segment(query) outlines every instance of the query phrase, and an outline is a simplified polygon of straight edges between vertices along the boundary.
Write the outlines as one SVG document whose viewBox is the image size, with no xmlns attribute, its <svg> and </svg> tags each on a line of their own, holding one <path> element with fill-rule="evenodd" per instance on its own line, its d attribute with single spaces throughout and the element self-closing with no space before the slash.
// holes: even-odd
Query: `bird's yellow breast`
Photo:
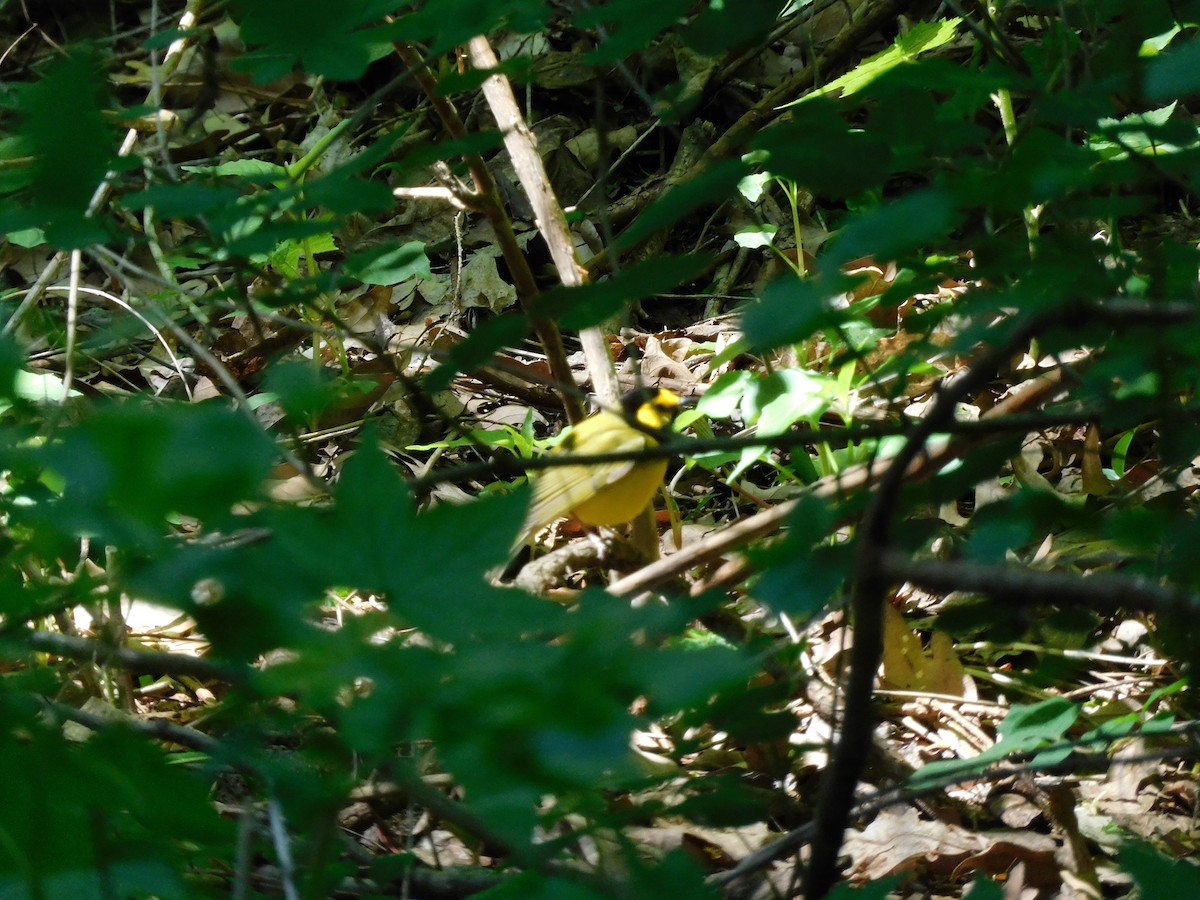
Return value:
<svg viewBox="0 0 1200 900">
<path fill-rule="evenodd" d="M 596 489 L 594 495 L 573 507 L 570 512 L 573 517 L 585 523 L 595 525 L 613 525 L 630 521 L 638 516 L 652 500 L 664 478 L 667 466 L 666 460 L 653 460 L 634 464 L 627 473 Z"/>
</svg>

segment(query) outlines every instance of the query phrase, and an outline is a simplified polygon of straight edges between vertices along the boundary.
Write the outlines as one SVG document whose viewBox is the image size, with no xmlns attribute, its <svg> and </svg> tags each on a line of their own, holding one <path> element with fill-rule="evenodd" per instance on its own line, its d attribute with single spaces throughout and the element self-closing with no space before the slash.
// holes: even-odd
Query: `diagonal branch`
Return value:
<svg viewBox="0 0 1200 900">
<path fill-rule="evenodd" d="M 472 66 L 478 70 L 493 72 L 483 82 L 482 91 L 504 136 L 504 143 L 520 183 L 534 211 L 536 224 L 547 244 L 562 284 L 569 287 L 583 286 L 587 275 L 577 260 L 565 214 L 550 182 L 530 128 L 523 118 L 507 77 L 495 71 L 499 62 L 486 36 L 479 35 L 468 43 L 467 50 Z M 614 405 L 618 398 L 616 374 L 607 341 L 599 327 L 591 327 L 580 333 L 593 387 L 602 405 Z"/>
<path fill-rule="evenodd" d="M 15 630 L 5 636 L 11 640 L 19 640 L 35 651 L 78 661 L 112 664 L 128 670 L 166 673 L 220 681 L 232 684 L 245 684 L 246 672 L 232 665 L 188 655 L 129 649 L 75 636 L 37 630 L 26 632 Z"/>
<path fill-rule="evenodd" d="M 465 159 L 475 185 L 477 202 L 480 210 L 487 218 L 512 276 L 519 300 L 526 311 L 540 292 L 527 258 L 518 242 L 511 220 L 503 208 L 495 181 L 485 162 L 477 153 L 466 154 Z M 583 418 L 582 404 L 574 391 L 574 382 L 557 324 L 543 316 L 530 315 L 532 326 L 545 352 L 569 420 L 575 422 Z M 443 126 L 453 138 L 460 139 L 466 135 L 466 126 L 454 105 L 442 95 L 430 70 L 413 45 L 398 40 L 393 46 L 404 64 L 414 72 L 414 78 L 431 103 Z"/>
</svg>

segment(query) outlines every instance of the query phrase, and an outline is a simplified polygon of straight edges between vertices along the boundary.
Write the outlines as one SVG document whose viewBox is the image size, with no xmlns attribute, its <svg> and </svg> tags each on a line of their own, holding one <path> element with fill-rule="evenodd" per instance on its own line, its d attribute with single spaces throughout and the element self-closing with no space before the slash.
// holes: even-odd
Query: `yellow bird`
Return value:
<svg viewBox="0 0 1200 900">
<path fill-rule="evenodd" d="M 663 480 L 667 466 L 666 458 L 548 467 L 533 477 L 533 498 L 522 533 L 523 539 L 559 518 L 569 516 L 590 525 L 615 525 L 633 520 L 649 505 Z M 627 393 L 621 400 L 620 411 L 602 410 L 571 428 L 551 453 L 589 455 L 637 451 L 659 445 L 655 438 L 630 423 L 636 422 L 649 429 L 660 430 L 669 426 L 683 400 L 670 390 L 644 388 Z"/>
</svg>

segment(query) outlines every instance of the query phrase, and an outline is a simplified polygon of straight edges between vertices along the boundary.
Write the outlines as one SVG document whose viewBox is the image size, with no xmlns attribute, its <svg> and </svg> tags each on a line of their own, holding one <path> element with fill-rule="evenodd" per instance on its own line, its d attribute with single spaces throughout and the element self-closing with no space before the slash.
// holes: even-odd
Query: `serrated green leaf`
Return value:
<svg viewBox="0 0 1200 900">
<path fill-rule="evenodd" d="M 28 86 L 19 97 L 19 133 L 32 160 L 30 213 L 35 221 L 27 224 L 43 227 L 48 242 L 60 248 L 79 248 L 104 238 L 104 229 L 98 220 L 86 216 L 90 201 L 116 157 L 112 129 L 104 113 L 108 100 L 100 55 L 90 48 L 76 48 L 66 55 L 55 57 L 40 80 Z M 5 224 L 3 230 L 12 230 L 13 226 Z"/>
<path fill-rule="evenodd" d="M 843 96 L 849 96 L 861 90 L 887 72 L 926 53 L 944 46 L 954 39 L 962 20 L 958 17 L 932 22 L 918 22 L 898 38 L 892 47 L 866 59 L 849 72 L 788 105 L 792 106 L 809 101 L 813 98 L 833 93 Z"/>
</svg>

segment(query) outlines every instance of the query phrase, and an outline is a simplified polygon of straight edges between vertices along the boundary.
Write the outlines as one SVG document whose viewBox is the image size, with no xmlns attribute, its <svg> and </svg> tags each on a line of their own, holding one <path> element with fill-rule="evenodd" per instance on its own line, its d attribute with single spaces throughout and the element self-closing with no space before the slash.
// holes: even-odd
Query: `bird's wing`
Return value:
<svg viewBox="0 0 1200 900">
<path fill-rule="evenodd" d="M 544 469 L 533 481 L 533 498 L 523 533 L 528 534 L 568 514 L 583 502 L 594 497 L 597 491 L 614 483 L 629 473 L 636 464 L 633 460 L 580 466 L 563 466 Z M 587 455 L 638 451 L 646 448 L 651 439 L 646 435 L 630 427 L 622 420 L 617 423 L 596 422 L 600 417 L 612 414 L 602 413 L 588 422 L 600 426 L 588 430 L 585 443 Z M 579 448 L 581 441 L 570 435 L 552 452 L 557 455 L 581 452 Z"/>
</svg>

